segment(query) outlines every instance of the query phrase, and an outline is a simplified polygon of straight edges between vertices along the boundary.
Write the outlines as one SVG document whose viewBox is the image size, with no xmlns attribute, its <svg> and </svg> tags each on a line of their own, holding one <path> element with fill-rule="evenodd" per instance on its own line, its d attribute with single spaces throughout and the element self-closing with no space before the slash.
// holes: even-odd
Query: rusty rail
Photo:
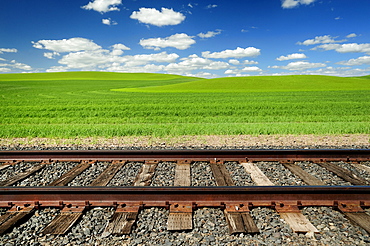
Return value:
<svg viewBox="0 0 370 246">
<path fill-rule="evenodd" d="M 112 206 L 116 207 L 120 205 L 134 204 L 138 204 L 143 207 L 167 207 L 172 204 L 177 203 L 189 203 L 196 207 L 223 207 L 229 204 L 242 204 L 247 207 L 257 207 L 264 206 L 271 207 L 288 205 L 292 205 L 300 207 L 313 206 L 327 206 L 336 207 L 342 204 L 355 204 L 362 207 L 370 207 L 370 186 L 289 186 L 271 187 L 246 186 L 242 187 L 130 187 L 0 187 L 0 207 L 23 206 L 48 207 L 61 207 L 70 205 L 77 206 L 95 207 L 100 206 Z"/>
<path fill-rule="evenodd" d="M 202 161 L 216 162 L 229 161 L 249 162 L 266 161 L 277 161 L 287 163 L 297 161 L 313 161 L 317 162 L 334 161 L 345 161 L 347 162 L 370 161 L 370 149 L 310 149 L 304 150 L 301 149 L 297 150 L 101 150 L 94 150 L 54 151 L 0 151 L 0 162 L 27 161 L 45 161 L 45 162 L 86 160 L 111 161 L 115 160 L 124 161 L 179 161 L 183 162 Z"/>
</svg>

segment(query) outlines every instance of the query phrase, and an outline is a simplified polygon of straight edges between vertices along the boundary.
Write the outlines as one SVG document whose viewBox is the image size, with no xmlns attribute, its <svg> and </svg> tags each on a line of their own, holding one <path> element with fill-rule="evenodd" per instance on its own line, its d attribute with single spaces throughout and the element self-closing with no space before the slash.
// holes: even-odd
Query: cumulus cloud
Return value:
<svg viewBox="0 0 370 246">
<path fill-rule="evenodd" d="M 67 68 L 63 66 L 53 66 L 46 70 L 46 72 L 64 72 L 68 71 L 68 68 Z"/>
<path fill-rule="evenodd" d="M 229 63 L 235 65 L 239 65 L 240 63 L 240 61 L 236 59 L 231 59 L 230 58 Z"/>
<path fill-rule="evenodd" d="M 94 50 L 101 49 L 101 46 L 100 46 L 96 44 L 92 41 L 88 39 L 82 38 L 77 37 L 77 38 L 64 39 L 60 40 L 40 40 L 36 42 L 32 41 L 33 45 L 33 47 L 40 49 L 44 49 L 62 53 L 65 52 L 70 52 L 86 50 Z"/>
<path fill-rule="evenodd" d="M 206 9 L 209 9 L 218 7 L 218 5 L 214 4 L 210 4 L 206 6 Z"/>
<path fill-rule="evenodd" d="M 24 70 L 28 71 L 32 70 L 32 67 L 26 64 L 17 62 L 18 61 L 13 60 L 9 62 L 11 63 L 4 63 L 0 64 L 0 72 L 12 72 L 15 70 L 13 69 L 20 70 Z"/>
<path fill-rule="evenodd" d="M 301 4 L 304 5 L 308 5 L 316 1 L 317 0 L 282 0 L 282 8 L 292 8 L 297 7 Z"/>
<path fill-rule="evenodd" d="M 310 45 L 321 44 L 332 43 L 336 43 L 346 41 L 344 40 L 336 41 L 335 38 L 337 37 L 332 37 L 329 35 L 325 35 L 323 36 L 317 36 L 313 39 L 309 39 L 302 42 L 298 42 L 297 44 L 302 45 L 306 45 L 306 46 Z"/>
<path fill-rule="evenodd" d="M 102 13 L 104 13 L 112 11 L 119 11 L 119 8 L 116 6 L 122 4 L 122 0 L 95 0 L 91 2 L 90 1 L 87 5 L 80 7 L 87 10 L 93 10 Z"/>
<path fill-rule="evenodd" d="M 45 52 L 44 54 L 44 58 L 45 57 L 49 59 L 55 59 L 55 56 L 59 56 L 60 54 L 57 52 Z"/>
<path fill-rule="evenodd" d="M 241 70 L 243 71 L 252 72 L 256 72 L 261 71 L 263 70 L 256 66 L 249 66 L 251 67 L 246 67 Z"/>
<path fill-rule="evenodd" d="M 176 12 L 172 9 L 162 8 L 161 11 L 156 10 L 158 9 L 153 8 L 140 8 L 139 11 L 135 11 L 131 14 L 130 18 L 133 19 L 137 19 L 139 22 L 152 25 L 158 26 L 177 25 L 184 21 L 186 17 L 181 13 L 177 12 Z"/>
<path fill-rule="evenodd" d="M 4 67 L 0 67 L 0 72 L 4 73 L 11 72 L 11 69 L 9 68 Z"/>
<path fill-rule="evenodd" d="M 250 60 L 246 60 L 245 59 L 244 64 L 249 65 L 256 65 L 259 63 L 256 61 Z"/>
<path fill-rule="evenodd" d="M 334 50 L 338 52 L 339 53 L 365 53 L 370 54 L 370 43 L 364 43 L 360 44 L 354 43 L 348 43 L 346 44 L 326 44 L 315 47 L 314 50 L 319 49 L 330 50 Z"/>
<path fill-rule="evenodd" d="M 167 65 L 164 70 L 169 72 L 171 73 L 182 74 L 182 73 L 200 69 L 213 70 L 225 69 L 229 68 L 230 65 L 228 63 L 219 61 L 215 61 L 208 59 L 202 58 L 194 54 L 186 58 L 181 58 L 182 61 L 178 63 L 172 63 Z"/>
<path fill-rule="evenodd" d="M 196 36 L 200 36 L 199 37 L 204 39 L 205 38 L 210 38 L 215 36 L 221 34 L 221 30 L 217 30 L 215 31 L 209 31 L 206 33 L 200 33 Z"/>
<path fill-rule="evenodd" d="M 113 49 L 111 53 L 113 55 L 119 56 L 123 54 L 124 52 L 124 50 L 131 50 L 130 48 L 122 44 L 116 44 L 110 47 Z"/>
<path fill-rule="evenodd" d="M 237 58 L 250 57 L 254 57 L 260 55 L 260 49 L 258 49 L 254 47 L 242 48 L 238 47 L 234 50 L 225 50 L 220 52 L 216 52 L 212 53 L 209 51 L 202 52 L 202 56 L 206 58 L 217 58 L 215 59 L 224 58 Z"/>
<path fill-rule="evenodd" d="M 365 65 L 370 65 L 370 56 L 363 56 L 361 57 L 360 57 L 348 60 L 349 61 L 342 61 L 337 63 L 337 64 L 351 66 L 357 66 L 367 64 Z"/>
<path fill-rule="evenodd" d="M 315 68 L 322 67 L 326 67 L 326 64 L 320 63 L 311 63 L 304 61 L 298 61 L 296 62 L 292 62 L 285 66 L 271 66 L 271 68 L 279 69 L 292 70 L 303 70 Z"/>
<path fill-rule="evenodd" d="M 352 38 L 357 37 L 357 34 L 353 33 L 350 34 L 345 37 L 349 38 Z"/>
<path fill-rule="evenodd" d="M 303 59 L 307 58 L 305 54 L 301 53 L 292 53 L 294 54 L 290 54 L 286 56 L 281 56 L 277 58 L 276 59 L 276 60 L 281 61 L 296 59 Z"/>
<path fill-rule="evenodd" d="M 14 48 L 0 48 L 0 54 L 3 54 L 5 52 L 10 53 L 14 53 L 18 52 L 18 50 Z"/>
<path fill-rule="evenodd" d="M 180 50 L 184 50 L 189 48 L 192 44 L 196 43 L 193 39 L 193 37 L 188 35 L 184 33 L 179 33 L 181 34 L 175 34 L 171 36 L 164 38 L 155 38 L 143 39 L 138 43 L 146 49 L 150 49 L 159 50 L 162 48 L 171 47 L 173 47 Z"/>
<path fill-rule="evenodd" d="M 102 19 L 102 23 L 106 25 L 110 25 L 108 26 L 113 25 L 117 25 L 118 23 L 114 21 L 113 21 L 109 18 L 107 19 Z"/>
<path fill-rule="evenodd" d="M 120 56 L 120 53 L 116 50 L 125 50 L 130 49 L 122 44 L 117 44 L 112 46 L 110 46 L 114 49 L 110 52 L 107 50 L 99 49 L 101 50 L 72 52 L 62 57 L 58 62 L 59 64 L 66 65 L 66 68 L 71 69 L 105 69 L 114 68 L 118 71 L 126 71 L 133 70 L 133 67 L 136 67 L 146 65 L 151 62 L 160 63 L 171 63 L 176 61 L 179 56 L 175 53 L 169 54 L 165 52 L 153 54 L 146 54 L 130 56 Z"/>
</svg>

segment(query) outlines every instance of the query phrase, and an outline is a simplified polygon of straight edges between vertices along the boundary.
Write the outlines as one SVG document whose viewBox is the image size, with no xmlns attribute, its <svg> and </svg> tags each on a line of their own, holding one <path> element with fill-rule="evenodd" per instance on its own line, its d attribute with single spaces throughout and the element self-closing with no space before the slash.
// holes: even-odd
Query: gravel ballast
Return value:
<svg viewBox="0 0 370 246">
<path fill-rule="evenodd" d="M 169 211 L 163 208 L 146 208 L 140 212 L 130 235 L 118 236 L 103 232 L 113 213 L 113 208 L 99 208 L 88 209 L 74 227 L 65 235 L 42 235 L 41 231 L 60 211 L 55 208 L 45 208 L 38 210 L 25 222 L 6 233 L 0 236 L 1 245 L 11 246 L 16 245 L 48 246 L 57 245 L 131 245 L 136 246 L 153 245 L 195 245 L 199 246 L 212 245 L 341 245 L 370 245 L 370 236 L 363 229 L 350 223 L 343 214 L 328 207 L 304 207 L 302 212 L 320 232 L 320 234 L 308 235 L 294 233 L 274 209 L 259 207 L 251 210 L 251 215 L 262 233 L 254 235 L 240 233 L 233 235 L 229 235 L 226 221 L 221 209 L 215 208 L 199 208 L 193 212 L 193 230 L 181 232 L 171 232 L 166 230 Z M 41 145 L 24 145 L 2 146 L 1 150 L 77 149 L 171 149 L 167 140 L 149 145 L 112 145 L 107 144 L 63 146 Z M 17 186 L 46 185 L 59 177 L 78 164 L 70 162 L 50 164 L 31 177 L 15 184 Z M 257 166 L 277 185 L 305 185 L 302 181 L 278 163 L 264 162 L 257 162 Z M 208 162 L 196 162 L 191 165 L 191 174 L 192 186 L 217 186 Z M 139 161 L 124 164 L 107 186 L 131 186 L 142 165 Z M 309 173 L 321 179 L 328 185 L 350 185 L 340 178 L 316 164 L 307 162 L 296 163 Z M 179 148 L 192 149 L 196 148 L 209 149 L 232 149 L 238 146 L 243 149 L 264 148 L 262 149 L 276 148 L 276 144 L 259 145 L 262 141 L 257 144 L 240 146 L 237 142 L 230 144 L 229 140 L 220 140 L 217 145 L 197 144 L 183 144 Z M 151 186 L 172 186 L 175 163 L 163 162 L 158 164 Z M 75 186 L 88 185 L 107 167 L 108 163 L 100 162 L 92 165 L 69 184 Z M 229 162 L 225 164 L 236 185 L 255 185 L 249 175 L 239 163 Z M 0 181 L 4 180 L 31 167 L 34 163 L 21 162 L 0 171 Z M 340 166 L 356 172 L 370 182 L 370 177 L 367 173 L 346 163 L 337 162 Z M 354 145 L 345 143 L 336 145 L 340 148 L 369 148 L 368 143 L 358 145 L 357 141 Z M 320 148 L 319 144 L 315 145 L 287 145 L 278 147 L 282 149 L 303 148 Z M 0 209 L 0 215 L 5 213 L 6 209 Z M 330 144 L 323 147 L 336 148 Z M 361 163 L 370 167 L 369 162 Z"/>
</svg>

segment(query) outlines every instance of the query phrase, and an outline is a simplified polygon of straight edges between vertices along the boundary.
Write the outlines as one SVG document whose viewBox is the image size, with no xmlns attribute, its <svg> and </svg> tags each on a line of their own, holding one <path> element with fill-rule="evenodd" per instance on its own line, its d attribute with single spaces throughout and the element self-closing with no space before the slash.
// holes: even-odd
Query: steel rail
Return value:
<svg viewBox="0 0 370 246">
<path fill-rule="evenodd" d="M 288 205 L 301 207 L 310 206 L 329 206 L 336 207 L 345 204 L 350 204 L 363 207 L 370 207 L 370 186 L 275 186 L 271 187 L 251 186 L 245 186 L 241 187 L 0 187 L 0 207 L 27 206 L 45 207 L 82 206 L 88 207 L 129 205 L 135 204 L 144 207 L 150 207 L 154 206 L 167 207 L 172 204 L 179 203 L 193 204 L 194 207 L 223 207 L 229 204 L 237 204 L 248 207 L 268 206 L 271 207 Z"/>
<path fill-rule="evenodd" d="M 217 162 L 228 161 L 250 162 L 263 161 L 278 161 L 282 162 L 309 161 L 323 162 L 328 161 L 350 161 L 354 162 L 370 160 L 370 149 L 307 149 L 287 150 L 282 150 L 67 150 L 21 151 L 0 151 L 0 162 L 29 161 L 44 161 L 48 162 L 67 161 L 80 161 L 84 160 L 111 161 L 117 160 L 124 161 L 180 161 L 184 162 L 201 161 Z"/>
</svg>

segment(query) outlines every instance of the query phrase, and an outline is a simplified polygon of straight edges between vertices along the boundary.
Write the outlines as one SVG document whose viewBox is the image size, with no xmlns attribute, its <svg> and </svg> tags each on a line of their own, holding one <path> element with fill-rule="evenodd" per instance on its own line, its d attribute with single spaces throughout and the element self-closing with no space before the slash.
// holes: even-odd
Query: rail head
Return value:
<svg viewBox="0 0 370 246">
<path fill-rule="evenodd" d="M 264 161 L 281 161 L 285 162 L 304 161 L 370 161 L 370 149 L 289 149 L 267 150 L 258 149 L 244 150 L 237 149 L 219 150 L 174 150 L 54 150 L 32 151 L 0 151 L 0 162 L 29 161 L 46 161 L 50 162 L 61 161 L 76 161 L 87 160 L 110 161 L 116 160 L 127 161 L 181 161 L 185 162 L 202 161 L 216 162 L 229 161 L 249 162 Z"/>
</svg>

